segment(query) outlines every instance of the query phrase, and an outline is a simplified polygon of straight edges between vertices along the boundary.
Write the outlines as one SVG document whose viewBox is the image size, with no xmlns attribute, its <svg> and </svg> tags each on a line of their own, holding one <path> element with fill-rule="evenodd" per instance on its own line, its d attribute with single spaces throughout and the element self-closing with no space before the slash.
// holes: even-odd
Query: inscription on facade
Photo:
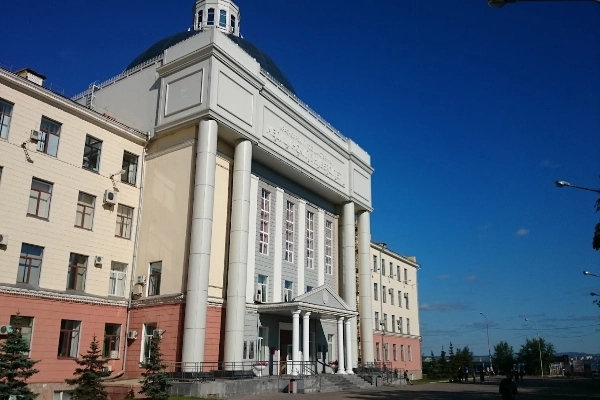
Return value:
<svg viewBox="0 0 600 400">
<path fill-rule="evenodd" d="M 277 145 L 304 162 L 321 172 L 326 176 L 344 187 L 346 187 L 342 179 L 342 174 L 334 167 L 332 159 L 326 154 L 299 134 L 291 130 L 284 126 L 277 128 L 270 126 L 267 129 L 267 136 Z"/>
</svg>

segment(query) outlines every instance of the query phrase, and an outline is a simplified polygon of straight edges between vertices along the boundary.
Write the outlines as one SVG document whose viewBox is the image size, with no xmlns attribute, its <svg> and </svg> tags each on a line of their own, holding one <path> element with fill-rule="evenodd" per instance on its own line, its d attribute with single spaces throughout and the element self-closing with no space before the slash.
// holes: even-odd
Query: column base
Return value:
<svg viewBox="0 0 600 400">
<path fill-rule="evenodd" d="M 346 374 L 351 375 L 355 374 L 354 373 L 352 370 L 348 370 L 347 372 L 346 370 Z"/>
<path fill-rule="evenodd" d="M 335 374 L 342 374 L 340 375 L 347 374 L 346 371 L 339 371 Z"/>
</svg>

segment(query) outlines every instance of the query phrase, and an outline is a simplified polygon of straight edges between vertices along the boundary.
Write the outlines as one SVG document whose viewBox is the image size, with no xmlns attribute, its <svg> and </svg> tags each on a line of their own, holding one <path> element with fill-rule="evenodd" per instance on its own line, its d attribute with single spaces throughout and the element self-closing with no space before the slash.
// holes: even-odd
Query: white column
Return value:
<svg viewBox="0 0 600 400">
<path fill-rule="evenodd" d="M 355 249 L 355 209 L 353 201 L 343 204 L 341 220 L 341 232 L 342 236 L 341 245 L 342 249 L 343 287 L 343 298 L 353 311 L 357 311 L 357 299 Z M 353 358 L 348 356 L 347 363 L 350 370 L 357 365 L 358 351 L 357 328 L 357 318 L 355 317 L 350 319 L 352 324 L 351 349 Z"/>
<path fill-rule="evenodd" d="M 347 356 L 347 363 L 346 370 L 347 374 L 353 374 L 353 368 L 351 360 L 353 359 L 353 352 L 352 341 L 354 336 L 353 333 L 352 320 L 355 318 L 347 318 L 345 322 L 345 329 L 346 327 L 345 336 L 345 340 Z"/>
<path fill-rule="evenodd" d="M 246 288 L 246 303 L 254 303 L 255 288 L 256 286 L 255 271 L 256 235 L 257 212 L 258 202 L 258 177 L 251 174 L 250 195 L 249 229 L 248 244 L 247 285 Z"/>
<path fill-rule="evenodd" d="M 283 229 L 283 191 L 281 188 L 277 188 L 271 200 L 270 218 L 274 218 L 275 222 L 275 227 L 274 232 L 271 232 L 270 238 L 274 243 L 273 258 L 274 262 L 273 269 L 273 302 L 279 302 L 283 301 L 282 290 L 283 283 L 282 279 L 282 275 Z"/>
<path fill-rule="evenodd" d="M 312 312 L 305 312 L 303 316 L 303 323 L 302 327 L 303 329 L 303 344 L 302 346 L 303 360 L 307 364 L 310 360 L 309 345 L 309 334 L 310 336 L 309 327 L 310 322 L 309 317 Z M 306 366 L 303 366 L 303 370 L 304 368 Z"/>
<path fill-rule="evenodd" d="M 339 317 L 337 321 L 337 330 L 338 336 L 337 340 L 338 344 L 338 374 L 346 374 L 345 368 L 344 357 L 344 317 Z"/>
<path fill-rule="evenodd" d="M 361 347 L 361 357 L 363 363 L 374 362 L 373 349 L 373 320 L 372 295 L 373 291 L 371 286 L 370 247 L 371 240 L 370 227 L 370 213 L 366 211 L 359 214 L 358 221 L 358 236 L 359 288 L 359 307 Z"/>
<path fill-rule="evenodd" d="M 306 286 L 304 277 L 305 267 L 305 250 L 306 218 L 306 202 L 303 200 L 298 200 L 295 228 L 298 234 L 297 236 L 298 240 L 296 244 L 296 258 L 298 286 L 298 295 L 303 294 Z"/>
<path fill-rule="evenodd" d="M 215 180 L 218 126 L 215 120 L 205 120 L 200 122 L 196 150 L 195 180 L 190 239 L 190 251 L 187 278 L 186 307 L 185 311 L 182 356 L 182 363 L 204 362 L 204 351 L 206 332 L 206 320 L 209 274 L 212 233 Z"/>
<path fill-rule="evenodd" d="M 225 326 L 224 355 L 225 369 L 232 370 L 241 369 L 241 365 L 233 364 L 242 362 L 243 350 L 244 322 L 246 299 L 247 263 L 248 251 L 250 196 L 251 176 L 252 144 L 247 140 L 241 140 L 236 143 L 234 154 L 231 223 L 230 221 L 228 280 Z"/>
<path fill-rule="evenodd" d="M 292 311 L 292 356 L 292 375 L 298 375 L 298 370 L 299 364 L 296 362 L 300 360 L 299 354 L 300 328 L 300 310 Z"/>
<path fill-rule="evenodd" d="M 318 287 L 322 286 L 325 282 L 325 254 L 324 256 L 325 248 L 325 217 L 324 210 L 318 208 L 317 217 L 317 228 L 314 230 L 317 234 L 317 249 L 316 256 L 319 258 L 317 259 Z"/>
</svg>

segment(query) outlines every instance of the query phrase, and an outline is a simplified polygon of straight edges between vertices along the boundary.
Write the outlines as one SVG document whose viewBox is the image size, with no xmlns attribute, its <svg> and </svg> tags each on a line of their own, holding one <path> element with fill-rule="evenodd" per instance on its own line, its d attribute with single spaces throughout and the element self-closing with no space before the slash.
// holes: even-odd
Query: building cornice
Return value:
<svg viewBox="0 0 600 400">
<path fill-rule="evenodd" d="M 183 293 L 174 294 L 155 296 L 147 297 L 136 299 L 132 301 L 131 308 L 139 308 L 152 306 L 156 306 L 178 304 L 184 304 L 186 300 L 186 295 Z M 224 300 L 219 298 L 209 297 L 208 300 L 208 306 L 221 306 L 224 304 Z"/>
<path fill-rule="evenodd" d="M 0 285 L 0 294 L 16 296 L 59 301 L 75 303 L 99 305 L 106 306 L 127 307 L 127 300 L 115 300 L 107 298 L 97 297 L 61 292 L 55 292 L 38 289 L 31 289 L 7 286 Z"/>
</svg>

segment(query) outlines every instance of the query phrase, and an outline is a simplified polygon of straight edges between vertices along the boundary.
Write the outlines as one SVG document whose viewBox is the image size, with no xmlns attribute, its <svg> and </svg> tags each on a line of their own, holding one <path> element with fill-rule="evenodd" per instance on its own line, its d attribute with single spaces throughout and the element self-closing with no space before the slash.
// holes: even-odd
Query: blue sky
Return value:
<svg viewBox="0 0 600 400">
<path fill-rule="evenodd" d="M 389 247 L 405 255 L 416 255 L 420 263 L 419 290 L 424 354 L 437 353 L 452 340 L 455 347 L 469 346 L 478 356 L 488 353 L 483 311 L 489 319 L 492 345 L 504 339 L 517 350 L 527 337 L 535 337 L 535 326 L 524 321 L 526 315 L 537 322 L 541 336 L 553 343 L 558 351 L 600 352 L 600 309 L 591 303 L 590 291 L 600 292 L 600 279 L 582 275 L 584 268 L 600 275 L 600 253 L 590 248 L 593 227 L 600 217 L 594 213 L 594 193 L 553 187 L 557 178 L 598 189 L 600 183 L 600 5 L 589 2 L 516 3 L 499 10 L 489 8 L 484 0 L 409 0 L 366 3 L 353 0 L 303 1 L 237 0 L 242 12 L 242 35 L 271 55 L 292 82 L 300 98 L 370 153 L 374 167 L 372 232 L 374 240 L 387 242 Z M 137 54 L 160 38 L 189 28 L 193 1 L 107 0 L 100 3 L 65 0 L 59 2 L 15 0 L 3 4 L 3 15 L 10 16 L 0 26 L 3 43 L 0 64 L 13 69 L 30 67 L 46 75 L 49 82 L 71 95 L 121 72 Z"/>
</svg>

